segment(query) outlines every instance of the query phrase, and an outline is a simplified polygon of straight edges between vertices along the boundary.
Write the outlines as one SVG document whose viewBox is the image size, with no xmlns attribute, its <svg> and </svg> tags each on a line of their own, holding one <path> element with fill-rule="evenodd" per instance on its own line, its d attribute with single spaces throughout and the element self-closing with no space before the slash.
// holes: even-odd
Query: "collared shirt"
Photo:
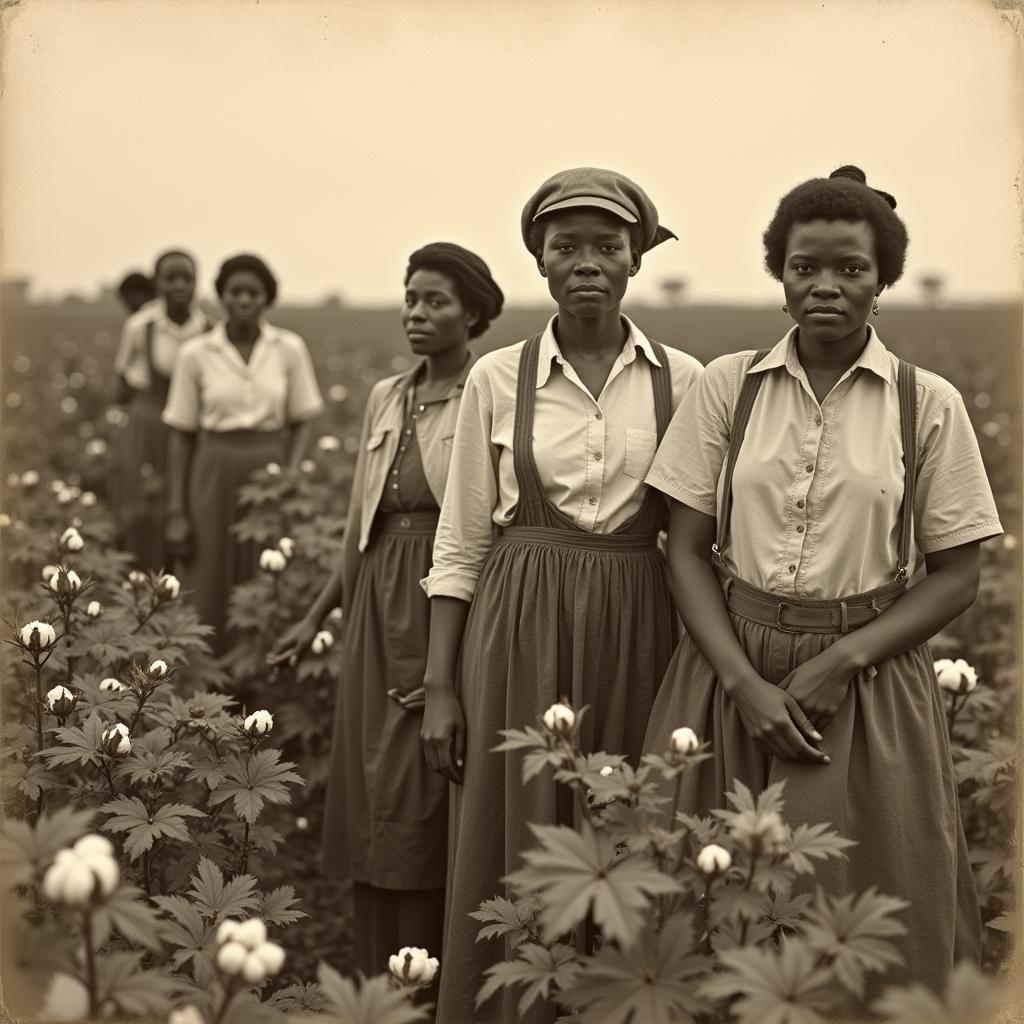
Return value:
<svg viewBox="0 0 1024 1024">
<path fill-rule="evenodd" d="M 164 300 L 152 300 L 126 319 L 114 363 L 114 371 L 123 377 L 128 385 L 137 390 L 148 390 L 151 385 L 149 364 L 145 349 L 145 339 L 148 325 L 152 323 L 152 348 L 153 362 L 158 372 L 170 376 L 180 346 L 186 341 L 208 330 L 211 322 L 198 308 L 193 308 L 187 321 L 181 325 L 168 318 Z"/>
<path fill-rule="evenodd" d="M 657 428 L 649 364 L 659 365 L 655 348 L 637 327 L 624 317 L 629 334 L 598 398 L 593 396 L 561 352 L 550 321 L 541 338 L 532 449 L 546 498 L 583 530 L 599 533 L 613 531 L 638 511 L 646 491 L 643 481 L 657 447 Z M 494 542 L 495 528 L 510 524 L 520 494 L 512 456 L 519 360 L 525 341 L 482 356 L 468 377 L 456 434 L 449 493 L 444 502 L 434 548 L 434 564 L 423 584 L 429 596 L 445 595 L 471 601 L 484 562 Z M 671 372 L 673 410 L 701 372 L 701 363 L 682 351 L 665 348 Z"/>
<path fill-rule="evenodd" d="M 302 338 L 291 331 L 263 322 L 247 364 L 227 337 L 225 325 L 221 322 L 209 332 L 182 344 L 174 367 L 168 399 L 162 417 L 165 423 L 180 430 L 222 432 L 238 430 L 273 431 L 292 423 L 311 419 L 324 409 L 309 353 Z"/>
<path fill-rule="evenodd" d="M 754 367 L 751 351 L 726 355 L 709 363 L 700 381 L 682 402 L 655 458 L 646 482 L 685 504 L 714 517 L 721 507 L 723 471 L 734 407 L 745 373 L 761 373 L 764 378 L 734 470 L 731 520 L 724 556 L 728 567 L 742 579 L 768 592 L 830 600 L 870 590 L 892 580 L 897 568 L 900 507 L 905 487 L 897 383 L 898 361 L 872 329 L 862 354 L 819 404 L 798 357 L 795 327 Z M 918 474 L 914 506 L 911 572 L 923 555 L 1002 533 L 976 440 L 962 398 L 953 386 L 931 371 L 917 369 Z"/>
<path fill-rule="evenodd" d="M 474 361 L 471 355 L 458 379 L 443 398 L 413 406 L 414 388 L 425 364 L 421 362 L 408 371 L 379 381 L 373 387 L 368 398 L 350 501 L 350 521 L 358 508 L 360 533 L 359 550 L 366 551 L 374 519 L 386 487 L 400 487 L 400 482 L 388 478 L 395 468 L 396 457 L 414 430 L 425 477 L 438 505 L 442 503 L 446 489 L 460 402 Z"/>
</svg>

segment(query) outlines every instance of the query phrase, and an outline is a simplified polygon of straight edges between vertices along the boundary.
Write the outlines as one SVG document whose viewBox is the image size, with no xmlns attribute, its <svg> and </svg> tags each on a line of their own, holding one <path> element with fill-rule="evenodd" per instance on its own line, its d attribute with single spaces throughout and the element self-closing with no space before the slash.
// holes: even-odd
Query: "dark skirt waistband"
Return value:
<svg viewBox="0 0 1024 1024">
<path fill-rule="evenodd" d="M 278 430 L 265 431 L 257 430 L 235 430 L 233 431 L 201 431 L 199 435 L 199 441 L 206 445 L 237 446 L 255 447 L 261 445 L 269 446 L 281 443 L 283 439 L 282 432 Z"/>
<path fill-rule="evenodd" d="M 535 543 L 558 547 L 618 553 L 641 553 L 657 549 L 657 534 L 603 534 L 551 527 L 525 527 L 509 526 L 502 529 L 496 541 L 497 545 L 516 543 Z"/>
<path fill-rule="evenodd" d="M 436 533 L 440 512 L 431 510 L 377 514 L 373 523 L 373 535 L 432 535 Z"/>
<path fill-rule="evenodd" d="M 906 589 L 906 582 L 895 581 L 862 593 L 836 599 L 810 599 L 787 595 L 778 595 L 760 589 L 731 574 L 720 572 L 729 611 L 742 618 L 787 632 L 800 633 L 847 633 L 870 622 L 895 602 Z"/>
</svg>

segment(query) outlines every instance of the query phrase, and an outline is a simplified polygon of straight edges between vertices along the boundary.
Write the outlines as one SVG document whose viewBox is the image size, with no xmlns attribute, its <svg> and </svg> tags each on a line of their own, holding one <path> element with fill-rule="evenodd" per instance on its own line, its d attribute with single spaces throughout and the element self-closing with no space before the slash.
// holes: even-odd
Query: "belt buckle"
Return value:
<svg viewBox="0 0 1024 1024">
<path fill-rule="evenodd" d="M 775 628 L 787 632 L 794 632 L 794 629 L 784 624 L 782 620 L 783 610 L 790 605 L 781 600 L 776 607 L 776 619 Z"/>
<path fill-rule="evenodd" d="M 411 521 L 407 516 L 403 516 L 400 521 L 401 528 L 407 529 L 411 527 Z"/>
</svg>

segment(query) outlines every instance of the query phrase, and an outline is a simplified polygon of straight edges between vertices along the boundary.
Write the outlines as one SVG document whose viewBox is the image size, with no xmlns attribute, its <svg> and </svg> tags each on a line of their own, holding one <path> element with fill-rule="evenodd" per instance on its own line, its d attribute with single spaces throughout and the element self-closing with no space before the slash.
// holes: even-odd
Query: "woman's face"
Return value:
<svg viewBox="0 0 1024 1024">
<path fill-rule="evenodd" d="M 596 208 L 580 207 L 546 216 L 542 222 L 544 231 L 542 251 L 538 259 L 539 270 L 547 280 L 550 294 L 562 310 L 583 317 L 598 317 L 615 309 L 622 301 L 630 278 L 640 267 L 640 252 L 632 249 L 628 225 L 609 212 Z"/>
<path fill-rule="evenodd" d="M 196 281 L 195 268 L 191 260 L 182 255 L 172 255 L 162 260 L 155 278 L 155 287 L 158 294 L 169 308 L 181 310 L 189 307 L 194 296 Z"/>
<path fill-rule="evenodd" d="M 467 344 L 469 330 L 479 317 L 462 304 L 451 279 L 445 274 L 430 269 L 419 269 L 412 274 L 407 284 L 401 318 L 412 350 L 419 355 L 437 355 Z"/>
<path fill-rule="evenodd" d="M 794 225 L 789 235 L 783 272 L 783 286 L 789 312 L 799 326 L 801 336 L 824 343 L 844 340 L 862 328 L 871 314 L 874 301 L 881 290 L 873 231 L 867 222 L 831 221 L 821 219 Z"/>
<path fill-rule="evenodd" d="M 239 270 L 231 274 L 226 283 L 220 298 L 229 321 L 235 323 L 248 322 L 259 319 L 268 304 L 267 290 L 259 276 L 249 270 Z"/>
</svg>

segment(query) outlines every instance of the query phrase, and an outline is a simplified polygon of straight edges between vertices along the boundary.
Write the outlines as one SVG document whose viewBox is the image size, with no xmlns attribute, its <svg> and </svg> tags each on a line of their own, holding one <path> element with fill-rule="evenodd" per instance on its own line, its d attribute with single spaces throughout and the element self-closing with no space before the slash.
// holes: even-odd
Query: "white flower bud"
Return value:
<svg viewBox="0 0 1024 1024">
<path fill-rule="evenodd" d="M 107 677 L 100 681 L 98 689 L 102 692 L 120 692 L 126 689 L 125 685 L 113 677 Z"/>
<path fill-rule="evenodd" d="M 45 583 L 49 584 L 52 576 L 58 572 L 59 570 L 57 566 L 52 564 L 46 564 L 41 571 L 41 576 Z"/>
<path fill-rule="evenodd" d="M 80 503 L 83 507 L 91 507 L 95 506 L 97 502 L 97 498 L 94 492 L 86 491 L 81 494 Z"/>
<path fill-rule="evenodd" d="M 249 954 L 247 948 L 239 942 L 229 941 L 220 947 L 216 955 L 216 963 L 222 972 L 230 976 L 237 975 L 242 969 Z"/>
<path fill-rule="evenodd" d="M 969 693 L 977 686 L 977 674 L 975 669 L 963 659 L 940 659 L 933 664 L 938 683 L 942 689 L 956 693 Z"/>
<path fill-rule="evenodd" d="M 86 835 L 71 847 L 60 850 L 44 877 L 42 890 L 49 900 L 71 906 L 82 906 L 89 902 L 97 890 L 108 896 L 116 889 L 120 879 L 120 869 L 113 855 L 113 847 L 105 838 L 95 835 Z"/>
<path fill-rule="evenodd" d="M 183 1007 L 172 1010 L 169 1015 L 167 1020 L 167 1024 L 205 1024 L 204 1019 L 198 1009 L 192 1005 L 188 1005 Z"/>
<path fill-rule="evenodd" d="M 553 732 L 563 735 L 570 733 L 575 723 L 575 714 L 573 709 L 562 703 L 552 704 L 544 713 L 543 718 L 544 725 Z"/>
<path fill-rule="evenodd" d="M 670 743 L 672 752 L 679 754 L 687 754 L 695 752 L 700 747 L 700 742 L 698 737 L 692 729 L 688 727 L 681 727 L 674 730 L 671 735 Z"/>
<path fill-rule="evenodd" d="M 716 844 L 708 844 L 701 849 L 697 857 L 697 867 L 706 874 L 716 875 L 726 871 L 732 863 L 732 856 L 728 850 Z"/>
<path fill-rule="evenodd" d="M 263 963 L 265 976 L 269 977 L 277 974 L 283 966 L 285 959 L 284 949 L 276 943 L 264 941 L 255 948 L 250 955 L 258 959 Z"/>
<path fill-rule="evenodd" d="M 34 470 L 28 470 L 21 474 L 21 485 L 26 488 L 32 487 L 38 484 L 40 479 L 39 473 Z"/>
<path fill-rule="evenodd" d="M 65 529 L 60 538 L 60 543 L 66 551 L 76 552 L 81 550 L 84 546 L 84 540 L 77 528 L 72 526 Z"/>
<path fill-rule="evenodd" d="M 300 468 L 303 473 L 310 474 L 315 473 L 316 465 L 314 461 L 310 459 L 305 459 L 300 464 Z"/>
<path fill-rule="evenodd" d="M 111 756 L 115 755 L 122 756 L 131 752 L 131 742 L 127 725 L 120 723 L 116 724 L 106 727 L 101 735 L 101 743 L 105 753 Z"/>
<path fill-rule="evenodd" d="M 180 580 L 175 576 L 171 574 L 164 574 L 159 577 L 156 584 L 157 595 L 166 600 L 172 600 L 178 597 L 180 592 L 181 586 Z"/>
<path fill-rule="evenodd" d="M 389 969 L 394 977 L 405 984 L 410 984 L 426 986 L 430 984 L 436 974 L 439 964 L 437 959 L 429 956 L 427 950 L 419 947 L 403 947 L 396 955 L 392 955 L 389 959 Z"/>
<path fill-rule="evenodd" d="M 271 573 L 281 572 L 286 566 L 287 560 L 284 554 L 280 551 L 276 549 L 264 549 L 261 553 L 259 559 L 259 565 L 260 569 Z"/>
<path fill-rule="evenodd" d="M 97 600 L 93 600 L 88 603 L 86 610 L 87 615 L 92 618 L 97 618 L 101 616 L 103 612 L 103 605 Z"/>
<path fill-rule="evenodd" d="M 46 703 L 50 712 L 59 718 L 66 718 L 74 709 L 77 699 L 73 693 L 63 685 L 56 685 L 46 693 Z"/>
<path fill-rule="evenodd" d="M 323 435 L 318 439 L 317 446 L 320 451 L 327 452 L 335 452 L 341 449 L 341 442 L 335 435 Z"/>
<path fill-rule="evenodd" d="M 600 769 L 599 774 L 603 777 L 608 777 L 612 776 L 614 772 L 614 768 L 610 765 L 606 765 Z"/>
<path fill-rule="evenodd" d="M 336 622 L 341 622 L 343 619 L 343 610 L 339 607 L 335 607 L 327 614 L 327 621 Z"/>
<path fill-rule="evenodd" d="M 241 970 L 241 974 L 244 979 L 251 984 L 259 984 L 266 980 L 267 974 L 266 967 L 262 959 L 254 953 L 248 953 L 243 962 Z"/>
<path fill-rule="evenodd" d="M 76 593 L 81 589 L 81 579 L 75 571 L 68 569 L 64 566 L 60 566 L 55 573 L 50 576 L 49 581 L 50 589 L 59 594 Z"/>
<path fill-rule="evenodd" d="M 150 663 L 148 670 L 149 675 L 154 678 L 164 678 L 168 673 L 168 665 L 164 660 L 158 659 Z"/>
<path fill-rule="evenodd" d="M 282 537 L 278 543 L 278 548 L 285 557 L 289 559 L 294 556 L 295 548 L 295 541 L 290 537 Z"/>
<path fill-rule="evenodd" d="M 333 645 L 334 641 L 333 635 L 330 631 L 324 630 L 319 630 L 311 642 L 311 648 L 315 654 L 322 654 Z"/>
<path fill-rule="evenodd" d="M 93 458 L 101 456 L 107 452 L 107 442 L 102 438 L 96 438 L 91 440 L 86 444 L 85 449 L 86 454 Z"/>
<path fill-rule="evenodd" d="M 282 471 L 280 465 L 275 462 L 271 462 L 266 465 L 266 472 L 271 476 L 280 476 Z"/>
<path fill-rule="evenodd" d="M 48 623 L 37 620 L 33 620 L 21 628 L 20 637 L 24 646 L 34 650 L 41 650 L 53 646 L 56 642 L 56 635 L 53 626 Z"/>
<path fill-rule="evenodd" d="M 105 895 L 110 895 L 117 887 L 120 881 L 120 868 L 115 858 L 113 845 L 104 837 L 91 833 L 79 839 L 72 848 L 72 852 L 94 873 L 97 878 L 101 892 Z"/>
<path fill-rule="evenodd" d="M 232 937 L 233 941 L 240 943 L 250 951 L 255 949 L 267 940 L 267 933 L 265 923 L 259 918 L 252 918 L 239 923 Z"/>
<path fill-rule="evenodd" d="M 244 719 L 244 730 L 249 736 L 263 735 L 271 731 L 273 724 L 273 716 L 267 710 L 257 710 Z"/>
<path fill-rule="evenodd" d="M 131 570 L 128 574 L 128 581 L 134 586 L 141 586 L 145 584 L 147 580 L 146 574 L 139 570 Z"/>
</svg>

